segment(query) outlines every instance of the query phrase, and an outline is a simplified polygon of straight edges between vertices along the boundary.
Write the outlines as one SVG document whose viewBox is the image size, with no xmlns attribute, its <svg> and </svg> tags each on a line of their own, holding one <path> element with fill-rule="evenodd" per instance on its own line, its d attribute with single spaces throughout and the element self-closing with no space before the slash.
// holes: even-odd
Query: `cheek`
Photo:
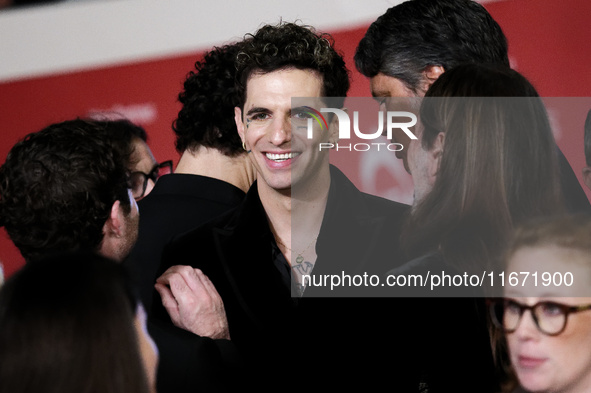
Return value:
<svg viewBox="0 0 591 393">
<path fill-rule="evenodd" d="M 256 126 L 245 124 L 244 129 L 244 139 L 246 144 L 249 149 L 251 149 L 264 140 L 265 136 L 265 127 L 260 125 Z"/>
<path fill-rule="evenodd" d="M 553 342 L 547 347 L 550 354 L 552 369 L 554 372 L 552 376 L 551 381 L 557 389 L 568 385 L 584 383 L 586 379 L 588 384 L 591 379 L 591 339 L 587 333 L 586 337 L 575 336 L 567 337 L 556 337 L 561 339 Z"/>
<path fill-rule="evenodd" d="M 574 317 L 580 317 L 583 315 L 571 315 L 568 322 L 567 329 L 564 334 L 557 337 L 560 341 L 556 343 L 561 349 L 561 359 L 556 359 L 565 362 L 562 364 L 571 365 L 567 368 L 585 368 L 591 376 L 591 318 L 582 318 L 576 321 Z"/>
<path fill-rule="evenodd" d="M 407 142 L 407 145 L 405 146 L 408 164 L 411 169 L 419 170 L 422 165 L 424 164 L 422 159 L 420 141 Z"/>
<path fill-rule="evenodd" d="M 404 150 L 408 150 L 410 146 L 411 142 L 411 140 L 405 132 L 398 128 L 396 128 L 392 130 L 392 140 L 393 142 L 402 144 L 404 146 Z"/>
<path fill-rule="evenodd" d="M 139 207 L 136 200 L 132 197 L 131 196 L 130 205 L 131 210 L 130 215 L 130 217 L 134 220 L 139 221 L 139 217 L 140 213 L 139 212 Z"/>
<path fill-rule="evenodd" d="M 508 350 L 511 357 L 516 353 L 517 347 L 517 340 L 515 334 L 506 334 L 506 341 Z"/>
<path fill-rule="evenodd" d="M 250 153 L 248 153 L 248 158 L 250 162 L 250 163 L 257 172 L 259 172 L 260 171 L 259 164 L 256 159 L 260 156 L 252 151 L 252 147 L 248 146 L 247 147 L 248 151 L 250 151 Z"/>
<path fill-rule="evenodd" d="M 146 189 L 146 194 L 150 192 L 151 192 L 155 185 L 155 181 L 151 179 L 148 179 L 148 183 Z"/>
</svg>

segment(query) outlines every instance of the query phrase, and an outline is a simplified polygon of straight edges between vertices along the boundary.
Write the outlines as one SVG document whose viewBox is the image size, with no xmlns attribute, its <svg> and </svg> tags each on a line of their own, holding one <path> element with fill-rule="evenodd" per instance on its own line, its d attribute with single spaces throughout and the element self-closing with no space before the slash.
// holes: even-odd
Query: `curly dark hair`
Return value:
<svg viewBox="0 0 591 393">
<path fill-rule="evenodd" d="M 103 227 L 109 216 L 113 203 L 118 199 L 127 215 L 131 210 L 127 187 L 128 174 L 123 159 L 102 132 L 102 127 L 99 123 L 88 120 L 77 119 L 51 125 L 41 131 L 29 134 L 12 148 L 0 170 L 0 225 L 5 227 L 10 237 L 27 261 L 35 260 L 56 252 L 84 249 L 96 251 L 103 240 Z"/>
<path fill-rule="evenodd" d="M 422 79 L 422 72 L 429 66 L 440 66 L 448 70 L 462 63 L 486 63 L 509 67 L 507 40 L 500 27 L 483 6 L 471 0 L 410 0 L 394 6 L 372 23 L 358 46 L 355 56 L 356 67 L 364 76 L 373 77 L 379 73 L 400 79 L 410 89 L 417 93 Z"/>
<path fill-rule="evenodd" d="M 235 73 L 236 75 L 235 59 L 242 43 L 236 43 L 220 47 L 216 47 L 205 55 L 204 60 L 195 62 L 195 70 L 189 73 L 184 83 L 184 90 L 179 94 L 178 99 L 183 105 L 172 127 L 176 135 L 176 149 L 180 153 L 188 149 L 193 150 L 200 146 L 216 149 L 228 156 L 232 157 L 244 152 L 241 146 L 241 141 L 238 135 L 234 119 L 234 108 L 239 105 L 239 94 L 236 84 Z"/>
<path fill-rule="evenodd" d="M 238 54 L 236 65 L 241 97 L 240 107 L 243 108 L 246 98 L 246 84 L 250 76 L 254 74 L 264 74 L 283 69 L 290 68 L 315 70 L 322 76 L 323 84 L 323 97 L 342 97 L 342 100 L 335 100 L 334 107 L 342 107 L 344 100 L 350 87 L 349 74 L 342 56 L 334 48 L 334 39 L 327 33 L 317 33 L 313 27 L 285 22 L 281 22 L 277 25 L 266 25 L 261 28 L 253 35 L 249 34 L 245 37 L 243 50 Z"/>
<path fill-rule="evenodd" d="M 148 137 L 144 128 L 126 119 L 105 120 L 97 119 L 93 119 L 99 127 L 96 132 L 102 132 L 105 138 L 109 138 L 113 148 L 116 149 L 120 157 L 123 158 L 128 170 L 132 171 L 137 163 L 138 159 L 134 157 L 135 145 L 133 140 L 138 139 L 147 143 Z"/>
</svg>

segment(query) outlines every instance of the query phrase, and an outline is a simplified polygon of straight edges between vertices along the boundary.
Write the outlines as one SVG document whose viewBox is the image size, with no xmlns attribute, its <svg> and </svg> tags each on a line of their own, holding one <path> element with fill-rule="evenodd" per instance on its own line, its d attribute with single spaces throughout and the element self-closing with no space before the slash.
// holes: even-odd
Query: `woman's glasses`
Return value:
<svg viewBox="0 0 591 393">
<path fill-rule="evenodd" d="M 563 332 L 566 327 L 569 314 L 585 311 L 591 309 L 591 305 L 587 305 L 571 306 L 549 301 L 542 301 L 530 306 L 525 305 L 518 302 L 513 299 L 495 299 L 489 301 L 489 307 L 493 323 L 500 329 L 506 333 L 512 333 L 516 331 L 519 325 L 522 316 L 526 310 L 529 310 L 534 321 L 539 331 L 550 336 L 556 336 Z"/>
</svg>

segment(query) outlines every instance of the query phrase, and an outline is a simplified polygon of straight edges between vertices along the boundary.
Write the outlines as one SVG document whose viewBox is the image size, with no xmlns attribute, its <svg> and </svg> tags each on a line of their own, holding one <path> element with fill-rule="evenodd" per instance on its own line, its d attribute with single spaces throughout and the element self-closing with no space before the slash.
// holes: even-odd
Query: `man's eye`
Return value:
<svg viewBox="0 0 591 393">
<path fill-rule="evenodd" d="M 268 114 L 264 113 L 259 113 L 252 115 L 250 118 L 250 120 L 255 121 L 265 120 L 269 117 Z"/>
<path fill-rule="evenodd" d="M 297 119 L 305 119 L 312 118 L 312 117 L 310 113 L 306 111 L 296 111 L 292 113 L 292 117 L 293 117 Z"/>
</svg>

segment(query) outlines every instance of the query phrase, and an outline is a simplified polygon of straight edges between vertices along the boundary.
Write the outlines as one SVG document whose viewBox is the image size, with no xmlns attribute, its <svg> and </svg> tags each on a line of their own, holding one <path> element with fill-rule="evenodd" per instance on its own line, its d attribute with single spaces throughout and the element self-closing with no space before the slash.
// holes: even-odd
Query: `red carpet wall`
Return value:
<svg viewBox="0 0 591 393">
<path fill-rule="evenodd" d="M 178 159 L 170 126 L 179 109 L 176 98 L 186 74 L 207 49 L 238 39 L 245 33 L 252 32 L 262 23 L 276 23 L 281 17 L 288 21 L 298 20 L 333 34 L 338 49 L 343 52 L 352 74 L 351 96 L 369 96 L 368 81 L 354 69 L 353 56 L 356 47 L 371 22 L 391 6 L 400 2 L 379 0 L 350 2 L 326 1 L 273 2 L 266 0 L 256 2 L 171 0 L 166 2 L 145 2 L 138 0 L 111 2 L 96 1 L 69 2 L 31 8 L 0 10 L 0 159 L 3 163 L 12 145 L 29 132 L 34 132 L 51 123 L 106 112 L 117 112 L 145 127 L 149 135 L 149 144 L 158 160 Z M 588 45 L 591 40 L 591 3 L 586 0 L 503 0 L 483 2 L 508 37 L 512 65 L 529 79 L 543 96 L 566 97 L 585 97 L 591 95 L 591 52 Z M 396 159 L 367 166 L 347 159 L 337 153 L 330 159 L 340 167 L 364 190 L 404 202 L 411 202 L 412 182 Z M 557 142 L 578 175 L 584 165 L 583 130 L 585 107 L 567 118 L 557 119 Z M 3 230 L 0 234 L 0 260 L 8 277 L 22 265 L 22 258 Z"/>
</svg>

